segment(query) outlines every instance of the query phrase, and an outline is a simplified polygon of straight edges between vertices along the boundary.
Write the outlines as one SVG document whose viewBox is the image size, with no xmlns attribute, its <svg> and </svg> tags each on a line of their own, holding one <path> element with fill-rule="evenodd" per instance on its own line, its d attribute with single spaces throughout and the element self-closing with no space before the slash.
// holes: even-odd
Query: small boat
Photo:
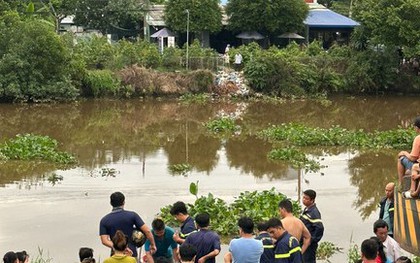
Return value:
<svg viewBox="0 0 420 263">
<path fill-rule="evenodd" d="M 401 192 L 395 190 L 394 209 L 394 238 L 401 246 L 405 250 L 417 256 L 420 256 L 420 199 L 410 199 L 404 198 Z"/>
</svg>

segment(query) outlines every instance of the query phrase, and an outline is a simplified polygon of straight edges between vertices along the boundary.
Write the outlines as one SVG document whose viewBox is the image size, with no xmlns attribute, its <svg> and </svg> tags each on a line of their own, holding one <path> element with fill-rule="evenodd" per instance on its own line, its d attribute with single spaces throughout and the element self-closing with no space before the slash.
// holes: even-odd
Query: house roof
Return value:
<svg viewBox="0 0 420 263">
<path fill-rule="evenodd" d="M 360 25 L 359 23 L 347 17 L 325 8 L 316 8 L 314 9 L 310 9 L 307 17 L 304 22 L 305 25 L 309 26 L 309 28 L 353 28 Z"/>
</svg>

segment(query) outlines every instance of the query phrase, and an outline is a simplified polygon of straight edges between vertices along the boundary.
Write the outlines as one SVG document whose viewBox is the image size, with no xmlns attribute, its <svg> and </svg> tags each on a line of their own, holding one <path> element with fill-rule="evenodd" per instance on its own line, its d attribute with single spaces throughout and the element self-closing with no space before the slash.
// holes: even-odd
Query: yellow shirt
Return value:
<svg viewBox="0 0 420 263">
<path fill-rule="evenodd" d="M 137 263 L 136 259 L 134 257 L 123 255 L 114 255 L 104 260 L 103 263 Z"/>
</svg>

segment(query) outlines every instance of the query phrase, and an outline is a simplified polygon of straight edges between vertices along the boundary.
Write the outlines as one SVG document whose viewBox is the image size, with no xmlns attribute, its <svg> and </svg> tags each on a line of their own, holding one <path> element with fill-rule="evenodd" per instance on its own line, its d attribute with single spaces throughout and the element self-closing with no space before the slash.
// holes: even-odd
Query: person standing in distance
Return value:
<svg viewBox="0 0 420 263">
<path fill-rule="evenodd" d="M 393 232 L 394 212 L 394 183 L 391 182 L 387 184 L 385 188 L 385 192 L 386 196 L 381 199 L 380 204 L 380 211 L 379 218 L 384 220 L 388 225 L 389 227 L 388 231 L 388 235 L 393 238 Z"/>
<path fill-rule="evenodd" d="M 316 263 L 316 253 L 318 246 L 318 244 L 322 237 L 324 232 L 324 228 L 323 224 L 321 220 L 321 215 L 315 203 L 316 193 L 314 190 L 309 189 L 303 192 L 302 202 L 305 207 L 301 216 L 300 215 L 300 219 L 304 224 L 309 231 L 311 235 L 311 239 L 310 244 L 306 251 L 303 254 L 303 258 L 305 263 Z"/>
<path fill-rule="evenodd" d="M 124 210 L 125 200 L 125 196 L 120 192 L 114 192 L 110 197 L 110 203 L 112 207 L 112 211 L 101 219 L 99 229 L 100 239 L 103 245 L 113 249 L 113 244 L 110 238 L 114 236 L 117 230 L 121 230 L 128 237 L 128 245 L 125 253 L 136 258 L 137 256 L 137 249 L 135 245 L 131 240 L 132 235 L 134 228 L 143 232 L 143 233 L 151 243 L 150 250 L 152 254 L 156 251 L 156 247 L 154 239 L 152 234 L 150 230 L 144 222 L 136 212 Z"/>
</svg>

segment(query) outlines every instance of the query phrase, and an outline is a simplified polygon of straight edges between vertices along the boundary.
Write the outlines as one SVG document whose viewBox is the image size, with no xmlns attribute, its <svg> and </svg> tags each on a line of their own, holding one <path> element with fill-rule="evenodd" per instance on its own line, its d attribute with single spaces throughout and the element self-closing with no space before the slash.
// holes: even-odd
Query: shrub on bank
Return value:
<svg viewBox="0 0 420 263">
<path fill-rule="evenodd" d="M 113 73 L 109 70 L 88 70 L 86 73 L 82 82 L 83 83 L 82 88 L 83 93 L 82 94 L 83 96 L 99 98 L 100 97 L 114 96 L 117 95 L 119 87 L 121 86 L 119 79 L 115 77 Z"/>
<path fill-rule="evenodd" d="M 71 58 L 70 54 L 62 38 L 55 33 L 53 27 L 40 20 L 29 18 L 22 19 L 17 13 L 9 12 L 0 17 L 0 54 L 2 54 L 0 60 L 0 92 L 2 101 L 16 101 L 33 102 L 57 100 L 70 100 L 75 99 L 78 95 L 78 91 L 70 80 L 71 72 L 68 62 Z"/>
</svg>

